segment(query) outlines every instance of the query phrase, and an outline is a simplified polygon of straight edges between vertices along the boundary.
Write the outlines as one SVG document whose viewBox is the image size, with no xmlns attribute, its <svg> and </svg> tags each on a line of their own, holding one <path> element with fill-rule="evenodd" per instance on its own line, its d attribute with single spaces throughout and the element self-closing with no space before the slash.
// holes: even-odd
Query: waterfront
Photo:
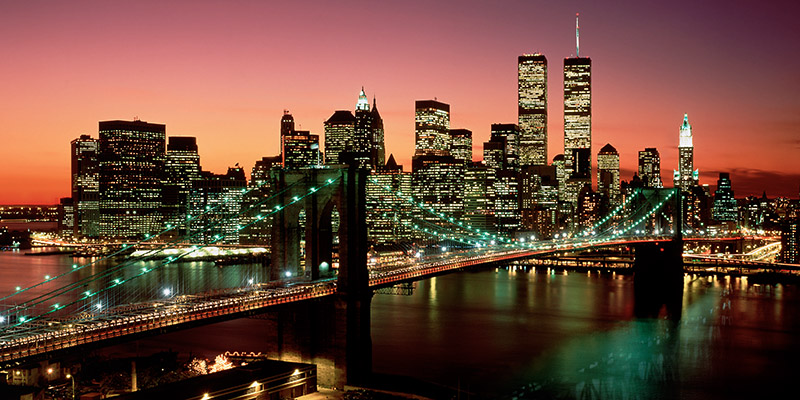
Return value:
<svg viewBox="0 0 800 400">
<path fill-rule="evenodd" d="M 405 376 L 462 391 L 462 398 L 550 398 L 555 397 L 626 398 L 722 398 L 767 397 L 789 387 L 800 348 L 796 340 L 800 331 L 800 295 L 794 285 L 751 285 L 741 278 L 686 277 L 683 317 L 678 323 L 667 320 L 636 320 L 633 314 L 633 277 L 623 274 L 549 273 L 545 270 L 500 269 L 456 273 L 418 282 L 413 296 L 376 294 L 372 301 L 373 370 L 378 373 Z M 259 319 L 241 319 L 137 341 L 107 349 L 106 353 L 114 356 L 143 355 L 166 349 L 210 357 L 228 351 L 264 351 L 267 322 Z M 7 294 L 12 280 L 26 285 L 45 275 L 70 270 L 72 258 L 63 256 L 23 257 L 21 252 L 0 252 L 0 291 Z M 185 282 L 213 281 L 220 285 L 238 284 L 246 273 L 257 273 L 254 266 L 215 267 L 210 263 L 187 263 L 171 267 L 157 278 L 167 284 L 171 276 L 183 275 Z"/>
</svg>

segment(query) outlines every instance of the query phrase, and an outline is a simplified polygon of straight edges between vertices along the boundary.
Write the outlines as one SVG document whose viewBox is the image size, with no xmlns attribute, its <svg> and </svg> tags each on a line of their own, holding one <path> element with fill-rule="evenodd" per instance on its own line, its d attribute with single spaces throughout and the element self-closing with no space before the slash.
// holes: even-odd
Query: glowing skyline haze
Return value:
<svg viewBox="0 0 800 400">
<path fill-rule="evenodd" d="M 0 30 L 2 93 L 0 108 L 0 204 L 53 204 L 70 194 L 69 142 L 82 134 L 98 135 L 98 120 L 138 119 L 167 125 L 167 136 L 196 136 L 203 168 L 218 173 L 239 162 L 248 173 L 257 159 L 279 154 L 279 121 L 285 108 L 291 111 L 299 128 L 323 136 L 323 122 L 338 109 L 353 110 L 362 85 L 371 101 L 373 94 L 385 123 L 386 151 L 409 171 L 414 148 L 414 101 L 435 98 L 451 105 L 451 127 L 473 130 L 474 159 L 479 160 L 492 123 L 517 123 L 517 56 L 538 51 L 549 59 L 548 158 L 563 152 L 563 58 L 575 55 L 575 12 L 580 12 L 581 56 L 592 58 L 593 161 L 596 166 L 597 151 L 608 142 L 619 151 L 623 180 L 631 180 L 640 149 L 658 147 L 665 186 L 672 187 L 672 169 L 677 169 L 679 129 L 685 112 L 694 130 L 694 166 L 700 170 L 700 183 L 715 186 L 719 172 L 729 172 L 736 197 L 754 194 L 797 198 L 800 181 L 800 28 L 792 19 L 800 9 L 795 2 L 761 2 L 623 1 L 614 3 L 581 1 L 439 1 L 368 2 L 346 1 L 302 1 L 271 4 L 256 1 L 126 2 L 117 1 L 5 2 Z"/>
</svg>

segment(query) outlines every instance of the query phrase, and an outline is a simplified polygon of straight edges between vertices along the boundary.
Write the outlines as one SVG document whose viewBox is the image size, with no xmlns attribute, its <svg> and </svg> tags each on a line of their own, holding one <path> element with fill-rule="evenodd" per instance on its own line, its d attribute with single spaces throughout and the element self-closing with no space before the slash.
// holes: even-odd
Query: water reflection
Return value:
<svg viewBox="0 0 800 400">
<path fill-rule="evenodd" d="M 587 399 L 718 398 L 764 397 L 789 387 L 800 348 L 796 336 L 800 331 L 800 298 L 795 287 L 749 285 L 745 279 L 685 276 L 682 319 L 634 319 L 633 278 L 625 275 L 571 273 L 567 275 L 500 268 L 496 270 L 448 275 L 437 278 L 437 304 L 429 302 L 424 294 L 426 281 L 418 283 L 421 290 L 411 296 L 374 296 L 372 326 L 374 365 L 376 372 L 405 375 L 468 392 L 472 398 L 580 398 Z"/>
</svg>

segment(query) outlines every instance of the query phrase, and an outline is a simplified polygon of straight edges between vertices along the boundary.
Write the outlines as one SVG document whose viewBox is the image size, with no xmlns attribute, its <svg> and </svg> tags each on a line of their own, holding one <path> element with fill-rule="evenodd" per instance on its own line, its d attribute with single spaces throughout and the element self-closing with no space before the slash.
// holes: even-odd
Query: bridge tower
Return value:
<svg viewBox="0 0 800 400">
<path fill-rule="evenodd" d="M 304 348 L 281 353 L 303 354 L 302 361 L 318 363 L 319 379 L 323 385 L 343 388 L 345 384 L 357 383 L 366 379 L 371 372 L 370 306 L 372 293 L 369 288 L 367 262 L 366 185 L 369 170 L 342 166 L 311 169 L 277 170 L 272 172 L 279 204 L 285 205 L 297 200 L 273 215 L 270 279 L 299 278 L 304 281 L 337 276 L 337 293 L 332 300 L 322 300 L 309 306 L 296 307 L 289 312 L 279 313 L 277 324 L 285 338 L 278 338 L 281 342 L 298 344 Z M 333 221 L 334 209 L 339 215 L 338 240 L 338 275 L 333 272 Z M 332 361 L 333 371 L 328 373 L 319 363 L 327 364 Z M 301 250 L 301 234 L 305 241 L 305 247 Z M 301 222 L 304 214 L 305 227 Z"/>
<path fill-rule="evenodd" d="M 635 313 L 637 317 L 658 317 L 662 309 L 666 308 L 666 315 L 675 320 L 680 319 L 682 306 L 683 288 L 683 238 L 682 229 L 683 213 L 680 189 L 676 187 L 672 193 L 674 197 L 673 216 L 673 238 L 669 240 L 639 244 L 635 246 L 634 275 Z M 665 189 L 660 191 L 662 195 L 670 192 Z"/>
</svg>

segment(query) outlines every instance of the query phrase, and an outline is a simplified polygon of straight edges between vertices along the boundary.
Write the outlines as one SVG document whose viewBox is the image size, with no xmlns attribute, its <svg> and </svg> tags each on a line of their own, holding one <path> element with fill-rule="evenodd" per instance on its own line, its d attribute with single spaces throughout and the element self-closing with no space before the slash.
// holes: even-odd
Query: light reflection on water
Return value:
<svg viewBox="0 0 800 400">
<path fill-rule="evenodd" d="M 413 296 L 375 295 L 372 299 L 373 368 L 376 372 L 403 375 L 462 390 L 462 398 L 599 398 L 622 399 L 679 398 L 776 398 L 782 389 L 792 390 L 800 352 L 800 294 L 795 286 L 748 284 L 744 278 L 685 277 L 682 320 L 634 319 L 633 277 L 619 274 L 578 273 L 501 269 L 456 273 L 418 282 Z M 225 351 L 263 351 L 265 337 L 271 337 L 263 320 L 240 319 L 138 341 L 113 351 L 147 352 L 170 348 L 211 357 Z M 263 267 L 252 265 L 216 267 L 209 263 L 197 262 L 173 265 L 131 282 L 137 296 L 145 297 L 169 284 L 176 293 L 190 293 L 206 287 L 242 286 L 250 277 L 262 278 Z M 0 252 L 0 294 L 7 294 L 17 285 L 26 286 L 71 268 L 72 258 L 61 256 L 25 257 L 20 253 Z M 136 263 L 126 274 L 134 274 L 145 263 Z M 105 267 L 97 266 L 90 269 L 98 272 Z"/>
<path fill-rule="evenodd" d="M 686 277 L 682 320 L 633 318 L 633 277 L 608 274 L 551 274 L 499 269 L 494 271 L 455 274 L 438 277 L 436 302 L 431 302 L 427 281 L 421 281 L 414 296 L 374 296 L 372 319 L 373 361 L 376 372 L 408 376 L 459 389 L 473 398 L 666 398 L 760 398 L 789 387 L 800 347 L 796 339 L 800 329 L 800 297 L 795 287 L 748 285 L 744 279 Z"/>
<path fill-rule="evenodd" d="M 259 264 L 233 265 L 218 267 L 211 262 L 191 262 L 170 264 L 162 267 L 159 261 L 129 261 L 127 266 L 100 279 L 87 281 L 83 280 L 96 274 L 104 274 L 121 261 L 105 260 L 66 275 L 57 279 L 29 289 L 2 302 L 4 308 L 49 292 L 57 288 L 79 282 L 74 291 L 55 299 L 46 301 L 42 307 L 49 307 L 54 303 L 64 304 L 69 301 L 78 301 L 79 305 L 85 301 L 79 300 L 86 291 L 94 293 L 103 291 L 100 295 L 91 297 L 91 303 L 103 303 L 103 309 L 135 302 L 179 295 L 196 293 L 214 289 L 246 286 L 251 278 L 255 282 L 264 282 L 267 274 L 264 268 Z M 86 265 L 93 261 L 88 258 L 77 258 L 61 255 L 35 256 L 25 256 L 26 251 L 2 251 L 0 255 L 0 296 L 6 296 L 14 293 L 17 286 L 28 288 L 44 281 L 46 276 L 54 277 L 72 271 L 73 264 Z M 114 279 L 127 280 L 123 285 L 114 287 L 113 283 Z M 151 271 L 140 276 L 144 267 Z M 165 295 L 165 289 L 169 289 L 169 294 Z"/>
</svg>

